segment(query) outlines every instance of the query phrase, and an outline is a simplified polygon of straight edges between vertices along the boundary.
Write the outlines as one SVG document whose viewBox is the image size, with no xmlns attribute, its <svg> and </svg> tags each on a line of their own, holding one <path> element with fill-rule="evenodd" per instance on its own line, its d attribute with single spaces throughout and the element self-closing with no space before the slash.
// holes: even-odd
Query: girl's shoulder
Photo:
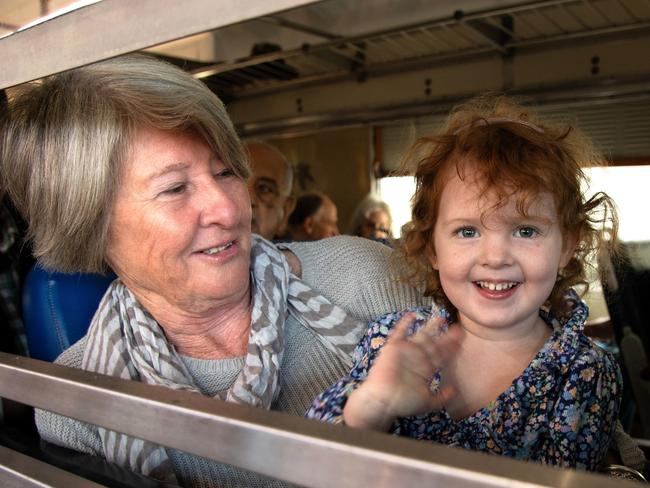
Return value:
<svg viewBox="0 0 650 488">
<path fill-rule="evenodd" d="M 416 306 L 401 310 L 387 313 L 370 322 L 364 335 L 353 352 L 352 359 L 354 363 L 361 361 L 365 358 L 371 357 L 370 363 L 386 341 L 391 331 L 402 317 L 409 313 L 415 313 L 416 319 L 412 329 L 416 330 L 430 318 L 433 310 L 429 307 Z"/>
<path fill-rule="evenodd" d="M 415 315 L 414 328 L 416 330 L 430 318 L 434 313 L 431 307 L 416 306 L 405 309 L 387 313 L 379 317 L 374 321 L 370 322 L 368 326 L 368 334 L 382 335 L 386 336 L 401 318 L 407 314 L 411 313 Z"/>
<path fill-rule="evenodd" d="M 580 375 L 583 377 L 590 377 L 590 370 L 596 374 L 614 376 L 619 378 L 621 374 L 617 359 L 609 352 L 600 347 L 584 334 L 582 334 L 573 361 L 572 371 L 585 371 Z"/>
</svg>

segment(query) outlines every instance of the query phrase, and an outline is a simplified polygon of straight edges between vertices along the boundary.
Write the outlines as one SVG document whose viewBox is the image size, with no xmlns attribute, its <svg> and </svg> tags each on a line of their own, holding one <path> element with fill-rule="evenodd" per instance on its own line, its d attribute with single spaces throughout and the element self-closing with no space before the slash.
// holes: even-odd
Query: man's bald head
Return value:
<svg viewBox="0 0 650 488">
<path fill-rule="evenodd" d="M 286 219 L 293 209 L 295 201 L 291 195 L 293 176 L 293 170 L 286 158 L 278 149 L 271 145 L 260 141 L 251 141 L 245 145 L 248 152 L 252 175 L 249 181 L 248 186 L 253 212 L 252 231 L 259 234 L 268 239 L 272 239 L 283 234 L 286 224 Z"/>
</svg>

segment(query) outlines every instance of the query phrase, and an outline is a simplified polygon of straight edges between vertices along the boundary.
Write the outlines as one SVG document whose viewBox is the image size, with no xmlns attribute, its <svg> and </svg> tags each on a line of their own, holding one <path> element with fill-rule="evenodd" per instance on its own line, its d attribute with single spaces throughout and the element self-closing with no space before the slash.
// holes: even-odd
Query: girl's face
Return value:
<svg viewBox="0 0 650 488">
<path fill-rule="evenodd" d="M 539 320 L 539 308 L 548 298 L 554 286 L 559 269 L 567 264 L 574 249 L 562 235 L 554 202 L 551 194 L 541 194 L 528 210 L 529 216 L 523 216 L 516 210 L 516 201 L 512 198 L 496 210 L 492 210 L 496 196 L 480 192 L 476 177 L 475 165 L 470 161 L 464 167 L 464 180 L 460 179 L 455 170 L 448 171 L 449 179 L 441 195 L 438 218 L 434 228 L 434 248 L 428 254 L 431 265 L 439 271 L 440 281 L 445 294 L 457 309 L 460 322 L 465 328 L 478 334 L 516 334 L 518 330 L 525 331 Z"/>
</svg>

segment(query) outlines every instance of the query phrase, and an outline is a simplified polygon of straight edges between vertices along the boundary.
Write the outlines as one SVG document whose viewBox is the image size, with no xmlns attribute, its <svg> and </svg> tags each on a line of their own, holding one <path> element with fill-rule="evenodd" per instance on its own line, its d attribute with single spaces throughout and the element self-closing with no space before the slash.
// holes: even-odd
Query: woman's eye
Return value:
<svg viewBox="0 0 650 488">
<path fill-rule="evenodd" d="M 180 194 L 184 192 L 186 188 L 186 184 L 177 184 L 167 189 L 162 192 L 163 194 L 172 195 Z"/>
<path fill-rule="evenodd" d="M 535 237 L 538 233 L 537 229 L 528 226 L 525 226 L 518 228 L 516 232 L 516 235 L 523 238 L 530 238 Z"/>
<path fill-rule="evenodd" d="M 471 238 L 475 237 L 479 234 L 478 233 L 476 229 L 472 227 L 464 227 L 455 232 L 457 236 L 463 238 Z"/>
<path fill-rule="evenodd" d="M 236 176 L 234 171 L 229 168 L 225 168 L 215 173 L 215 178 L 227 178 L 231 177 Z"/>
</svg>

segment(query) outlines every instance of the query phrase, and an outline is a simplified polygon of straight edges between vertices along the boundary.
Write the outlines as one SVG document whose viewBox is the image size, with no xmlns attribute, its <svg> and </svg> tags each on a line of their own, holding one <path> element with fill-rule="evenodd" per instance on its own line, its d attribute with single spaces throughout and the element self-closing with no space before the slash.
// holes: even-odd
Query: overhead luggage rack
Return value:
<svg viewBox="0 0 650 488">
<path fill-rule="evenodd" d="M 337 31 L 335 24 L 330 31 L 316 30 L 313 26 L 286 21 L 282 14 L 260 18 L 258 22 L 272 23 L 280 28 L 291 29 L 309 33 L 321 38 L 320 42 L 306 43 L 296 48 L 247 57 L 236 61 L 211 64 L 194 69 L 192 73 L 208 82 L 214 82 L 227 98 L 237 98 L 310 84 L 335 81 L 347 77 L 355 77 L 360 80 L 372 74 L 393 72 L 469 56 L 491 54 L 508 56 L 515 50 L 542 46 L 553 43 L 611 35 L 631 34 L 650 30 L 650 6 L 646 3 L 629 0 L 544 0 L 473 12 L 457 10 L 452 16 L 351 36 Z M 308 7 L 314 11 L 338 5 L 345 11 L 342 0 L 333 0 Z M 283 78 L 273 74 L 273 63 L 277 68 L 280 64 L 293 75 Z"/>
</svg>

